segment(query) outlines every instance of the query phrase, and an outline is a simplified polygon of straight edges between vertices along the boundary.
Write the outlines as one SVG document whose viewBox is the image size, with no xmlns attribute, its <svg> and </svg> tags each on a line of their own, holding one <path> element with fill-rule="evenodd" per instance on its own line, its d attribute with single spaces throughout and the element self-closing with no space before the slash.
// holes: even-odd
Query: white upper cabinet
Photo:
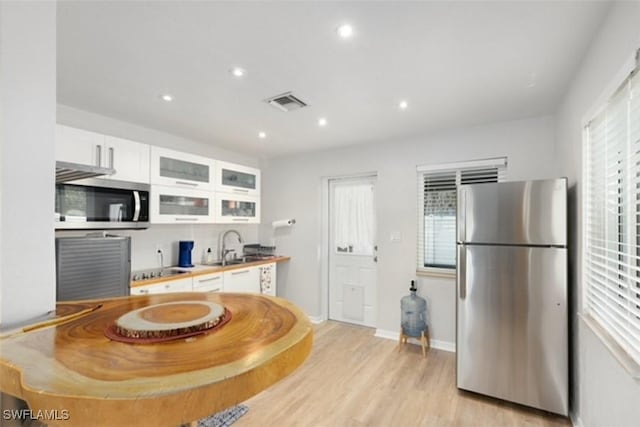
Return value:
<svg viewBox="0 0 640 427">
<path fill-rule="evenodd" d="M 151 192 L 150 220 L 152 224 L 165 223 L 214 223 L 214 192 L 206 190 L 156 185 L 152 185 Z"/>
<path fill-rule="evenodd" d="M 134 182 L 149 183 L 149 156 L 150 150 L 149 145 L 71 127 L 62 125 L 56 125 L 56 160 L 115 169 L 116 173 L 112 175 L 101 177 L 103 179 L 111 179 Z"/>
<path fill-rule="evenodd" d="M 55 146 L 55 160 L 94 166 L 103 166 L 102 161 L 102 148 L 105 144 L 105 136 L 101 134 L 74 128 L 62 125 L 56 125 Z"/>
<path fill-rule="evenodd" d="M 150 146 L 146 144 L 114 137 L 110 136 L 106 136 L 105 140 L 107 165 L 116 170 L 115 174 L 110 176 L 111 179 L 134 182 L 149 183 L 150 181 L 149 177 L 150 169 L 149 161 L 150 151 Z"/>
<path fill-rule="evenodd" d="M 223 193 L 217 192 L 215 200 L 216 206 L 216 223 L 224 224 L 239 223 L 260 223 L 260 196 L 248 196 L 237 194 Z"/>
<path fill-rule="evenodd" d="M 158 147 L 151 147 L 151 183 L 169 186 L 205 190 L 213 190 L 215 183 L 214 179 L 215 169 L 215 161 L 209 158 Z"/>
<path fill-rule="evenodd" d="M 226 162 L 218 161 L 216 165 L 217 166 L 216 179 L 216 191 L 237 194 L 241 194 L 253 196 L 260 194 L 260 170 L 249 167 Z"/>
</svg>

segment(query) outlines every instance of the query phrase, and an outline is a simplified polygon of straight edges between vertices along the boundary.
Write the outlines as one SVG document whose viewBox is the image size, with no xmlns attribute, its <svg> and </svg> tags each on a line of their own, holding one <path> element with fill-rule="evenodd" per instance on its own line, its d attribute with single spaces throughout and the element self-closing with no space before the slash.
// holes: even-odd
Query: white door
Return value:
<svg viewBox="0 0 640 427">
<path fill-rule="evenodd" d="M 377 279 L 376 266 L 377 256 L 375 204 L 375 183 L 376 177 L 361 178 L 329 180 L 329 188 L 329 318 L 335 320 L 371 327 L 376 327 L 376 311 Z"/>
</svg>

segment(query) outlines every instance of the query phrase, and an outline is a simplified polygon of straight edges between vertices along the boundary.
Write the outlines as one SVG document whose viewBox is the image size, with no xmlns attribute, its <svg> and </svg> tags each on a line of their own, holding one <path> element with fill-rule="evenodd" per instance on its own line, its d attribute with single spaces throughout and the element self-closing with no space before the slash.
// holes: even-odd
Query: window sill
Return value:
<svg viewBox="0 0 640 427">
<path fill-rule="evenodd" d="M 640 378 L 640 365 L 634 360 L 628 354 L 610 335 L 597 321 L 587 314 L 583 314 L 579 313 L 578 316 L 601 341 L 606 348 L 623 367 L 632 378 L 639 380 Z"/>
<path fill-rule="evenodd" d="M 456 279 L 456 270 L 440 269 L 430 269 L 428 270 L 417 270 L 416 272 L 417 276 L 424 277 L 430 277 L 445 278 Z"/>
</svg>

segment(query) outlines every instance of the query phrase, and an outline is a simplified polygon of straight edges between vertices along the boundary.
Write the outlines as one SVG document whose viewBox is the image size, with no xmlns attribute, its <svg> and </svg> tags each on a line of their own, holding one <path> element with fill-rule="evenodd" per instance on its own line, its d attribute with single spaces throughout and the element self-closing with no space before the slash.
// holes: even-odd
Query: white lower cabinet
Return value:
<svg viewBox="0 0 640 427">
<path fill-rule="evenodd" d="M 203 275 L 193 277 L 193 292 L 220 292 L 224 291 L 224 273 L 220 272 L 218 273 L 214 273 Z"/>
<path fill-rule="evenodd" d="M 151 285 L 141 286 L 131 288 L 131 295 L 141 295 L 156 294 L 176 292 L 188 292 L 193 291 L 192 278 L 186 278 L 182 279 L 178 279 Z"/>
<path fill-rule="evenodd" d="M 176 292 L 230 292 L 263 294 L 276 296 L 276 262 L 255 266 L 199 275 L 192 277 L 172 280 L 150 285 L 131 287 L 131 295 L 143 295 Z"/>
<path fill-rule="evenodd" d="M 259 267 L 255 266 L 254 267 L 250 267 L 232 270 L 224 272 L 224 288 L 225 292 L 229 292 L 260 293 Z"/>
</svg>

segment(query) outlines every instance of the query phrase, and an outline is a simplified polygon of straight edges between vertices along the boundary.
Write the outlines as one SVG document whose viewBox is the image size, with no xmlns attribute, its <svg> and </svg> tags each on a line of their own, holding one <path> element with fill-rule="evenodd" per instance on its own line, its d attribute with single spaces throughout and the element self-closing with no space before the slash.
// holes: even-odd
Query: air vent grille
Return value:
<svg viewBox="0 0 640 427">
<path fill-rule="evenodd" d="M 291 92 L 287 92 L 269 98 L 264 101 L 278 109 L 286 112 L 306 107 L 308 104 L 292 94 Z"/>
</svg>

